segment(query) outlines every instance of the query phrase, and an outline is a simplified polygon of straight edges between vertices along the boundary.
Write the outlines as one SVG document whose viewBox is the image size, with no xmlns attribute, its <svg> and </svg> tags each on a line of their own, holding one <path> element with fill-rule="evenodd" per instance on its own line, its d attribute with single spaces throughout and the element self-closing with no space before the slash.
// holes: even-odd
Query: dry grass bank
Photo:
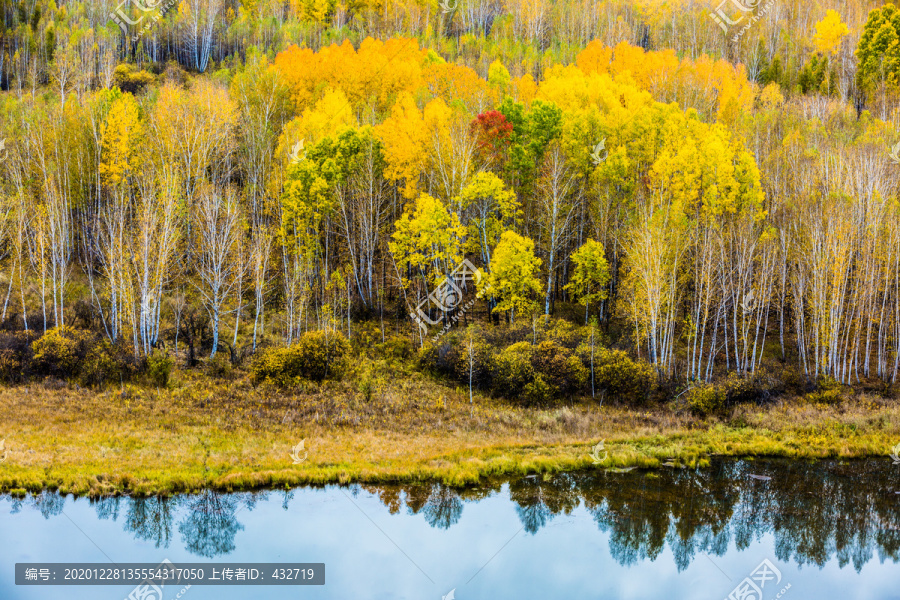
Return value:
<svg viewBox="0 0 900 600">
<path fill-rule="evenodd" d="M 765 407 L 740 406 L 726 418 L 701 419 L 671 403 L 640 411 L 615 406 L 580 403 L 546 410 L 515 407 L 510 402 L 477 396 L 470 406 L 467 390 L 449 387 L 417 373 L 405 373 L 372 389 L 332 382 L 288 393 L 269 387 L 251 385 L 245 378 L 218 380 L 196 373 L 180 372 L 167 390 L 127 386 L 100 392 L 56 382 L 0 389 L 0 439 L 5 439 L 5 459 L 0 465 L 0 491 L 36 490 L 47 487 L 83 495 L 173 493 L 208 486 L 226 490 L 315 483 L 435 480 L 462 485 L 485 475 L 595 468 L 703 466 L 710 455 L 795 457 L 800 458 L 886 456 L 900 440 L 900 406 L 873 397 L 859 396 L 828 406 L 802 400 L 780 401 Z M 604 461 L 596 466 L 590 451 L 599 440 L 605 440 Z M 305 445 L 296 465 L 290 452 L 303 439 Z"/>
</svg>

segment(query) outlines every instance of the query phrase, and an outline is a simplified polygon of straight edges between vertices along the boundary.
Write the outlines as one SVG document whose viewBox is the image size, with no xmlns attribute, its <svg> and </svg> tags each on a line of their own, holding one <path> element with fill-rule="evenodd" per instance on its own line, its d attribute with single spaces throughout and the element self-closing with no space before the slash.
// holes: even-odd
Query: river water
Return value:
<svg viewBox="0 0 900 600">
<path fill-rule="evenodd" d="M 593 471 L 489 480 L 476 487 L 453 489 L 438 485 L 355 485 L 241 493 L 208 492 L 165 499 L 116 497 L 97 500 L 77 499 L 48 492 L 24 498 L 0 497 L 0 596 L 2 600 L 64 599 L 124 600 L 135 586 L 15 586 L 14 563 L 143 563 L 300 562 L 325 564 L 326 582 L 321 586 L 165 586 L 163 600 L 240 599 L 258 598 L 472 600 L 569 598 L 741 600 L 806 599 L 900 599 L 900 467 L 887 458 L 862 461 L 715 461 L 708 469 L 617 472 Z"/>
</svg>

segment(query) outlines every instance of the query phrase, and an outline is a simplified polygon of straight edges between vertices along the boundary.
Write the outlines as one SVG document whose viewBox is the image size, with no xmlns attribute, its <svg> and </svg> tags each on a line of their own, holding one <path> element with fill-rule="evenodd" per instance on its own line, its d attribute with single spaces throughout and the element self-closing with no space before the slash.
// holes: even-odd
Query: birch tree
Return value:
<svg viewBox="0 0 900 600">
<path fill-rule="evenodd" d="M 207 184 L 201 191 L 196 218 L 197 252 L 196 279 L 194 284 L 200 294 L 211 320 L 213 341 L 210 358 L 214 357 L 218 349 L 221 321 L 226 312 L 226 303 L 237 286 L 239 278 L 243 277 L 242 266 L 235 256 L 238 248 L 239 238 L 243 233 L 241 213 L 235 190 L 231 188 L 219 188 Z"/>
</svg>

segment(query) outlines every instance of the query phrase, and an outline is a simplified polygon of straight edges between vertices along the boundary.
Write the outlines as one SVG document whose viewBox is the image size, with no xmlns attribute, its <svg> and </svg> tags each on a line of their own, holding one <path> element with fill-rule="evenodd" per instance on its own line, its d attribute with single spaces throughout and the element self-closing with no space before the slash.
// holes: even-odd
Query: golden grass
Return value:
<svg viewBox="0 0 900 600">
<path fill-rule="evenodd" d="M 762 408 L 747 406 L 736 408 L 728 419 L 700 419 L 668 405 L 640 411 L 585 402 L 550 410 L 526 409 L 498 400 L 478 396 L 470 407 L 467 390 L 447 387 L 417 373 L 405 373 L 385 383 L 369 398 L 349 385 L 329 383 L 292 394 L 250 384 L 244 379 L 219 382 L 198 374 L 179 373 L 177 383 L 163 390 L 134 387 L 101 392 L 62 385 L 34 385 L 0 389 L 0 439 L 6 439 L 6 458 L 0 465 L 0 491 L 22 492 L 48 488 L 84 495 L 173 493 L 209 487 L 227 490 L 333 483 L 435 480 L 454 485 L 473 483 L 483 476 L 595 468 L 705 466 L 710 456 L 824 458 L 887 455 L 900 440 L 900 408 L 883 400 L 862 397 L 835 406 L 811 405 L 799 399 Z M 590 454 L 593 445 L 605 439 L 606 461 L 596 466 Z M 290 450 L 305 439 L 305 460 L 295 465 Z"/>
</svg>

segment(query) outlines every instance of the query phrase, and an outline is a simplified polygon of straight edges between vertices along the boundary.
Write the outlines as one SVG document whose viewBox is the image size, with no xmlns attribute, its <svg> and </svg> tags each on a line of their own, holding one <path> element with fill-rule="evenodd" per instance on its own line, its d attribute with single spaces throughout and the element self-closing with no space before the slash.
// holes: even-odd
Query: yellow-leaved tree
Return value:
<svg viewBox="0 0 900 600">
<path fill-rule="evenodd" d="M 451 211 L 439 200 L 423 192 L 395 224 L 395 230 L 389 247 L 405 285 L 409 285 L 412 278 L 420 278 L 426 287 L 437 285 L 455 268 L 462 258 L 462 248 L 466 230 L 462 225 L 458 214 Z"/>
<path fill-rule="evenodd" d="M 294 119 L 285 126 L 282 136 L 283 151 L 287 153 L 291 152 L 298 141 L 303 140 L 303 146 L 311 146 L 327 136 L 332 136 L 348 126 L 357 124 L 349 102 L 345 94 L 339 89 L 328 89 L 323 96 L 312 109 L 308 108 L 304 110 L 301 116 Z"/>
<path fill-rule="evenodd" d="M 541 283 L 536 276 L 541 266 L 541 260 L 534 255 L 534 241 L 511 231 L 506 231 L 501 236 L 500 242 L 495 249 L 490 274 L 482 282 L 481 296 L 493 295 L 498 301 L 492 312 L 497 313 L 508 312 L 511 324 L 514 320 L 516 315 L 527 314 L 535 310 L 538 305 L 534 297 L 542 291 Z"/>
<path fill-rule="evenodd" d="M 836 11 L 829 9 L 823 19 L 816 24 L 816 33 L 813 37 L 813 43 L 816 50 L 822 53 L 830 56 L 835 54 L 838 49 L 843 38 L 849 34 L 849 28 L 841 19 L 840 15 Z"/>
<path fill-rule="evenodd" d="M 384 146 L 384 155 L 386 163 L 385 174 L 387 178 L 404 184 L 403 195 L 410 199 L 416 197 L 421 173 L 424 169 L 424 156 L 428 137 L 426 132 L 424 119 L 411 94 L 403 94 L 393 107 L 390 117 L 377 127 L 377 133 Z"/>
<path fill-rule="evenodd" d="M 115 187 L 135 171 L 138 160 L 137 150 L 143 137 L 143 126 L 139 117 L 139 109 L 132 95 L 127 93 L 121 95 L 112 102 L 102 129 L 101 146 L 101 161 L 98 168 L 102 183 Z"/>
<path fill-rule="evenodd" d="M 608 294 L 606 286 L 610 278 L 609 264 L 606 259 L 603 245 L 590 239 L 572 254 L 571 259 L 573 267 L 571 278 L 565 289 L 571 291 L 579 303 L 585 305 L 585 323 L 588 323 L 589 307 L 592 302 L 598 302 L 606 299 Z"/>
<path fill-rule="evenodd" d="M 459 290 L 453 285 L 446 285 L 452 272 L 462 260 L 462 250 L 466 229 L 455 212 L 451 212 L 441 201 L 423 192 L 407 209 L 397 222 L 389 247 L 404 290 L 412 288 L 415 294 L 415 303 L 418 307 L 426 298 L 431 298 L 436 306 L 427 306 L 427 320 L 432 324 L 447 316 L 448 311 L 456 308 L 459 300 Z M 436 307 L 438 315 L 432 314 Z M 417 280 L 420 284 L 414 285 Z"/>
</svg>

